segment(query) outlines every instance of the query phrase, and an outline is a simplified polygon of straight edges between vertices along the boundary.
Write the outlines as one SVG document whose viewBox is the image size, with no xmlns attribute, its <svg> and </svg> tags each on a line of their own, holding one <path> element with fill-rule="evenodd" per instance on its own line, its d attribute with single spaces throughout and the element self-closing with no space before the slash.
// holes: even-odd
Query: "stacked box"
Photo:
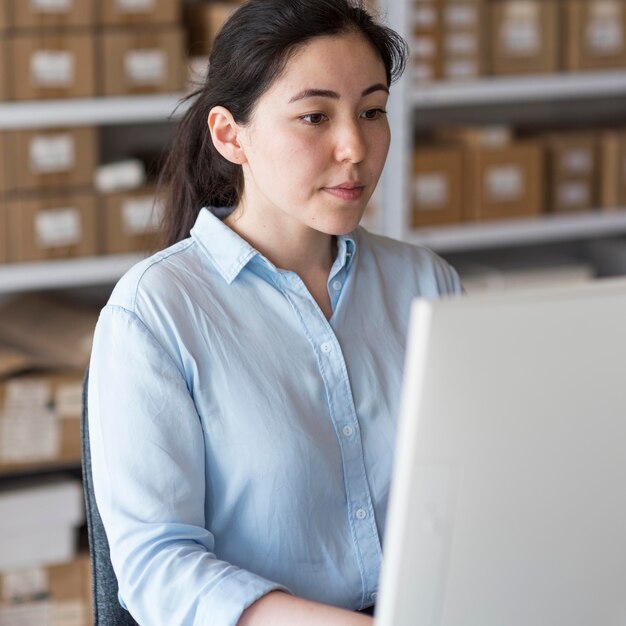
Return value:
<svg viewBox="0 0 626 626">
<path fill-rule="evenodd" d="M 566 68 L 571 71 L 619 68 L 626 67 L 626 3 L 622 0 L 569 0 L 566 4 L 566 16 L 567 42 L 565 53 Z"/>
<path fill-rule="evenodd" d="M 227 20 L 242 3 L 241 1 L 232 0 L 230 3 L 222 1 L 210 3 L 193 3 L 186 7 L 185 17 L 188 39 L 188 50 L 192 56 L 208 56 L 211 51 L 215 38 Z"/>
<path fill-rule="evenodd" d="M 565 133 L 549 133 L 545 139 L 547 162 L 547 167 L 550 183 L 548 191 L 548 206 L 551 211 L 557 213 L 589 210 L 597 206 L 597 187 L 598 167 L 597 144 L 595 135 L 590 132 L 567 132 Z"/>
<path fill-rule="evenodd" d="M 601 207 L 609 209 L 626 207 L 626 130 L 615 130 L 602 133 L 600 140 L 600 146 L 602 167 L 601 196 Z"/>
<path fill-rule="evenodd" d="M 463 154 L 459 147 L 451 147 L 435 146 L 417 148 L 414 153 L 413 182 L 413 203 L 412 226 L 417 228 L 458 222 L 462 220 Z"/>
<path fill-rule="evenodd" d="M 485 73 L 487 42 L 485 25 L 486 11 L 486 3 L 481 0 L 443 0 L 442 9 L 442 50 L 441 54 L 442 62 L 441 74 L 443 79 L 460 80 L 475 78 Z"/>
<path fill-rule="evenodd" d="M 97 253 L 96 238 L 96 197 L 90 193 L 77 193 L 58 197 L 23 198 L 7 201 L 9 242 L 8 246 L 9 260 L 13 262 L 33 261 L 93 255 Z"/>
<path fill-rule="evenodd" d="M 12 158 L 7 160 L 9 191 L 27 191 L 49 189 L 61 189 L 71 187 L 91 187 L 98 158 L 98 136 L 96 128 L 83 127 L 79 128 L 27 130 L 7 133 L 6 142 Z"/>
<path fill-rule="evenodd" d="M 414 11 L 414 23 L 412 48 L 412 63 L 415 80 L 420 83 L 428 82 L 441 78 L 442 69 L 441 46 L 441 35 L 442 23 L 441 0 L 417 0 Z"/>
<path fill-rule="evenodd" d="M 560 0 L 496 0 L 490 7 L 492 45 L 491 52 L 491 72 L 496 75 L 533 74 L 557 72 L 560 66 L 559 54 L 560 14 L 562 9 Z"/>
<path fill-rule="evenodd" d="M 153 188 L 147 188 L 131 192 L 112 194 L 103 197 L 101 209 L 105 221 L 103 251 L 109 254 L 115 254 L 155 250 L 158 244 L 158 236 L 162 215 L 162 206 L 158 201 Z"/>
<path fill-rule="evenodd" d="M 94 72 L 94 61 L 95 57 L 94 40 L 90 31 L 53 32 L 43 31 L 37 34 L 22 34 L 13 36 L 9 42 L 9 53 L 13 66 L 11 85 L 12 98 L 19 100 L 73 98 L 88 98 L 96 95 L 96 86 Z"/>
</svg>

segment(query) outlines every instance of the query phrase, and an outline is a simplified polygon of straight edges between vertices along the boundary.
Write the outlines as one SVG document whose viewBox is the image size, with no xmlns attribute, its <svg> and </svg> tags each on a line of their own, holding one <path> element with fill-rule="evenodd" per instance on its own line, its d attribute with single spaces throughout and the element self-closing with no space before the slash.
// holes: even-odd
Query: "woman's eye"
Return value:
<svg viewBox="0 0 626 626">
<path fill-rule="evenodd" d="M 319 113 L 313 113 L 302 116 L 299 118 L 308 124 L 313 125 L 319 125 L 328 119 L 325 114 Z"/>
<path fill-rule="evenodd" d="M 386 114 L 386 110 L 381 108 L 372 109 L 368 110 L 363 113 L 363 117 L 368 120 L 374 120 L 379 118 Z"/>
</svg>

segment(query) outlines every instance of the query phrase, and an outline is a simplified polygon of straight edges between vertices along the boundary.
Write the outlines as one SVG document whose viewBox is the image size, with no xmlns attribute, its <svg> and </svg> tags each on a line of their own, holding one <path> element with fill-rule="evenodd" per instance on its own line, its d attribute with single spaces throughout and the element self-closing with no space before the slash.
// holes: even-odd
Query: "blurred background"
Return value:
<svg viewBox="0 0 626 626">
<path fill-rule="evenodd" d="M 203 80 L 214 35 L 239 2 L 180 0 L 0 0 L 0 625 L 83 626 L 91 623 L 90 585 L 80 467 L 81 381 L 87 364 L 95 321 L 116 280 L 133 264 L 158 246 L 159 202 L 154 189 L 160 163 L 184 106 L 177 103 Z M 365 215 L 363 225 L 376 232 L 433 248 L 457 267 L 468 293 L 556 285 L 626 274 L 626 0 L 381 0 L 367 3 L 410 42 L 411 58 L 405 74 L 393 89 L 388 109 L 393 139 L 383 179 Z"/>
</svg>

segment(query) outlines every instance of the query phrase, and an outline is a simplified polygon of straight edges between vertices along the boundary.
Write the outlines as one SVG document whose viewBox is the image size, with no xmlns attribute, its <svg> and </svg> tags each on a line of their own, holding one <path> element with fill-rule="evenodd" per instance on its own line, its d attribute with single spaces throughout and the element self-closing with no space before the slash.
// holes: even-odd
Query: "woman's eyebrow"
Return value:
<svg viewBox="0 0 626 626">
<path fill-rule="evenodd" d="M 340 99 L 340 95 L 336 92 L 330 90 L 318 89 L 306 89 L 293 96 L 289 101 L 290 104 L 300 100 L 315 97 L 324 97 L 334 99 Z M 389 95 L 389 89 L 383 83 L 377 83 L 367 88 L 362 92 L 361 96 L 364 97 L 376 91 L 383 91 Z"/>
</svg>

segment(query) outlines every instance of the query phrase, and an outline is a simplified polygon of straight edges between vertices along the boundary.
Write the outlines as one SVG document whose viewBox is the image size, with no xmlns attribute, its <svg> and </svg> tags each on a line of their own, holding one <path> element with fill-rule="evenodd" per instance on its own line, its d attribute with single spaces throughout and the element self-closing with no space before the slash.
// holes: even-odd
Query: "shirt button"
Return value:
<svg viewBox="0 0 626 626">
<path fill-rule="evenodd" d="M 332 286 L 335 291 L 339 291 L 341 289 L 342 285 L 343 284 L 339 281 L 334 281 L 332 285 Z"/>
<path fill-rule="evenodd" d="M 321 345 L 321 350 L 325 353 L 329 353 L 332 351 L 332 347 L 330 343 L 328 342 L 326 342 Z"/>
<path fill-rule="evenodd" d="M 366 518 L 367 516 L 367 512 L 363 509 L 361 508 L 357 510 L 355 514 L 357 519 L 362 520 Z"/>
<path fill-rule="evenodd" d="M 350 426 L 345 426 L 343 429 L 343 433 L 346 437 L 350 437 L 353 433 L 353 428 Z"/>
<path fill-rule="evenodd" d="M 370 599 L 374 602 L 376 602 L 377 596 L 377 592 L 373 592 L 370 596 Z"/>
</svg>

